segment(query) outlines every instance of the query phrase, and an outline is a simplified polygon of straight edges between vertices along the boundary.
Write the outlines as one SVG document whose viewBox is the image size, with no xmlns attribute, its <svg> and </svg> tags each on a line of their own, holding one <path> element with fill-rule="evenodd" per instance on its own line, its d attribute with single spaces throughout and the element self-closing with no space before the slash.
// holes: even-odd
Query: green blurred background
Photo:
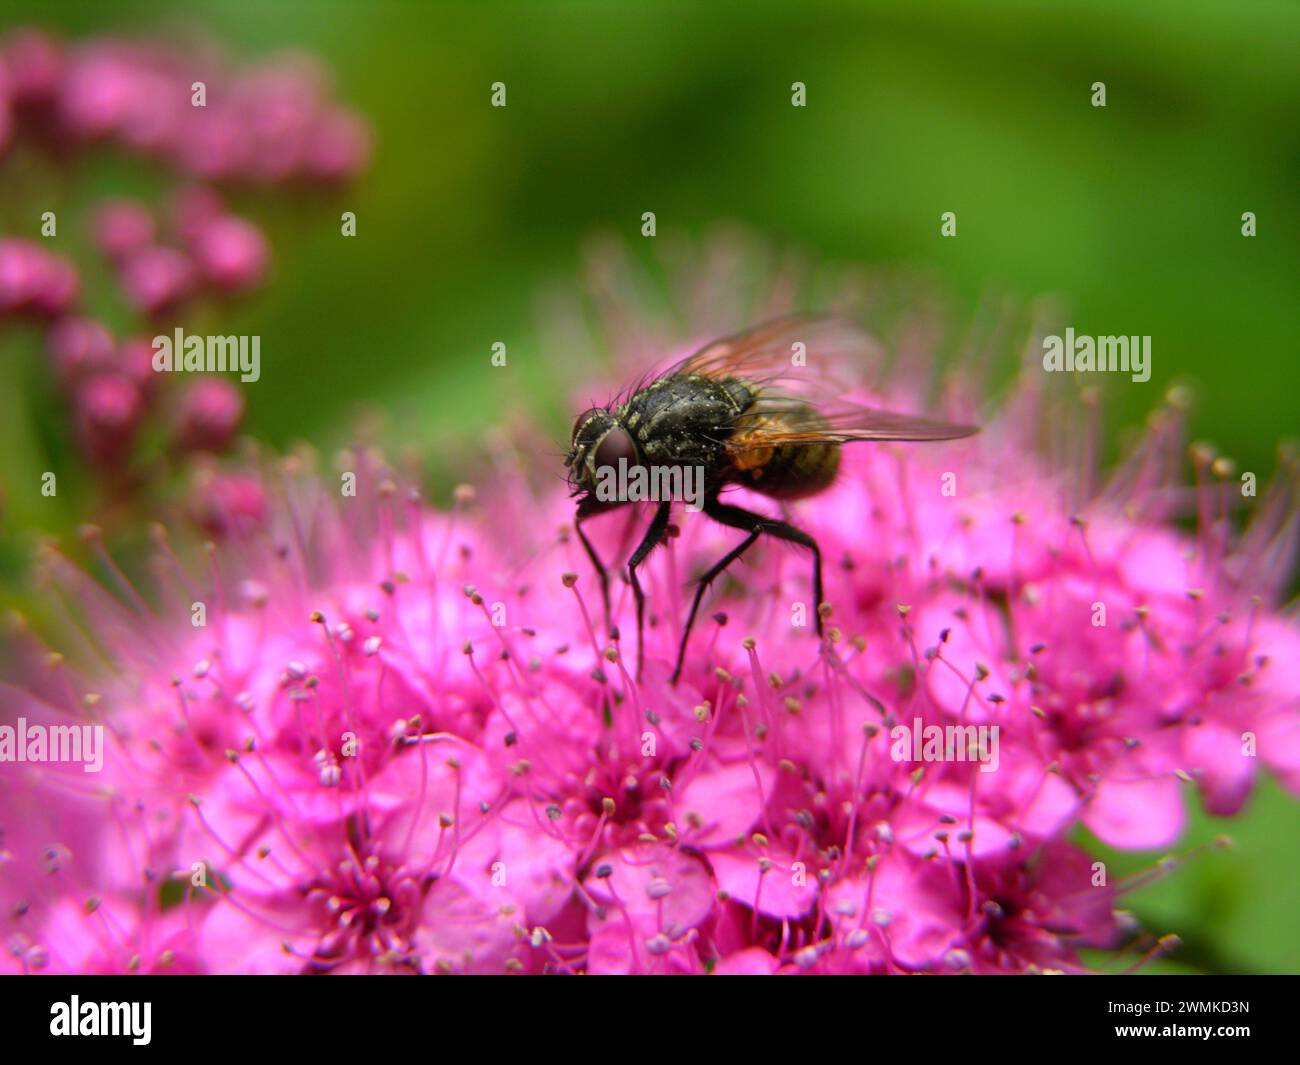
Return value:
<svg viewBox="0 0 1300 1065">
<path fill-rule="evenodd" d="M 766 3 L 413 3 L 225 2 L 80 4 L 6 0 L 0 30 L 29 23 L 70 34 L 204 29 L 242 58 L 298 47 L 320 55 L 334 73 L 337 97 L 373 122 L 378 148 L 368 176 L 343 195 L 318 202 L 271 194 L 235 204 L 269 230 L 276 262 L 273 282 L 224 329 L 262 335 L 263 380 L 248 389 L 248 431 L 279 446 L 301 438 L 325 447 L 345 441 L 362 400 L 387 412 L 401 439 L 426 448 L 489 423 L 495 410 L 478 372 L 494 339 L 509 344 L 513 396 L 530 395 L 552 427 L 571 382 L 548 372 L 536 338 L 537 293 L 576 277 L 583 239 L 602 228 L 638 241 L 641 212 L 656 211 L 660 230 L 697 234 L 728 220 L 823 259 L 916 269 L 934 278 L 968 318 L 985 292 L 1058 296 L 1079 333 L 1153 335 L 1152 381 L 1107 389 L 1110 426 L 1137 422 L 1174 381 L 1192 381 L 1199 396 L 1192 428 L 1265 480 L 1279 439 L 1295 432 L 1300 326 L 1300 4 L 1285 2 L 1028 2 Z M 1129 900 L 1154 932 L 1177 931 L 1186 940 L 1170 969 L 1300 972 L 1300 820 L 1296 806 L 1269 783 L 1232 824 L 1197 818 L 1189 845 L 1229 828 L 1239 846 L 1206 854 Z M 64 532 L 84 517 L 75 491 L 54 505 L 13 489 L 62 461 L 49 388 L 42 388 L 35 332 L 0 335 L 0 476 L 6 486 L 6 580 L 33 532 Z M 76 198 L 160 187 L 145 167 L 112 159 L 88 163 Z M 5 229 L 35 237 L 40 220 L 0 203 Z M 358 238 L 339 241 L 339 210 L 358 213 Z M 1152 857 L 1114 855 L 1112 873 L 1140 868 Z M 939 214 L 957 212 L 958 237 L 940 239 Z M 489 108 L 489 85 L 507 83 L 509 107 Z M 807 108 L 790 107 L 791 82 L 807 83 Z M 1240 235 L 1242 212 L 1256 212 L 1258 237 Z M 1094 81 L 1106 83 L 1107 107 L 1089 105 Z"/>
</svg>

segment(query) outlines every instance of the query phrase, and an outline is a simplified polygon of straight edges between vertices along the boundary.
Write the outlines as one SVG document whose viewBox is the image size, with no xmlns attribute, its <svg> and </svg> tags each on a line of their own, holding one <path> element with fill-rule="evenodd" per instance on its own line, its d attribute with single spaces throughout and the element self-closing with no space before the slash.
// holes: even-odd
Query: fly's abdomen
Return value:
<svg viewBox="0 0 1300 1065">
<path fill-rule="evenodd" d="M 729 439 L 727 449 L 732 481 L 773 498 L 795 499 L 821 492 L 833 483 L 839 469 L 841 445 L 836 441 L 780 442 L 782 434 L 794 437 L 814 435 L 826 425 L 811 408 L 800 412 L 783 412 L 750 420 Z"/>
</svg>

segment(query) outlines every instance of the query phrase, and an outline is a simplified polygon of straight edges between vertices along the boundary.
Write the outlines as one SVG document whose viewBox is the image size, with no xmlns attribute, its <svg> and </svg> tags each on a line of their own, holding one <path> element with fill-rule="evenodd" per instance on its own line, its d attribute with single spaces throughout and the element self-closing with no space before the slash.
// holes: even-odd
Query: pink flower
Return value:
<svg viewBox="0 0 1300 1065">
<path fill-rule="evenodd" d="M 49 253 L 34 242 L 12 238 L 0 239 L 0 316 L 11 314 L 25 314 L 49 317 L 57 316 L 69 308 L 77 296 L 79 284 L 76 270 L 68 260 Z"/>
<path fill-rule="evenodd" d="M 187 953 L 184 911 L 164 905 L 162 889 L 167 874 L 150 830 L 135 808 L 140 793 L 121 789 L 129 780 L 129 769 L 114 738 L 113 727 L 96 718 L 94 693 L 86 693 L 80 706 L 64 708 L 31 693 L 0 685 L 0 703 L 5 709 L 5 728 L 32 730 L 103 728 L 102 773 L 89 773 L 78 762 L 16 762 L 12 750 L 0 764 L 0 785 L 4 790 L 0 828 L 0 901 L 6 924 L 0 971 L 86 973 L 177 972 L 200 971 Z M 67 669 L 57 657 L 49 660 L 39 680 L 66 693 Z"/>
<path fill-rule="evenodd" d="M 190 511 L 194 521 L 205 534 L 216 540 L 245 537 L 262 528 L 266 520 L 268 505 L 265 488 L 260 477 L 250 473 L 239 471 L 229 472 L 201 469 L 190 497 Z"/>
<path fill-rule="evenodd" d="M 132 252 L 123 263 L 121 278 L 126 297 L 140 314 L 155 315 L 174 307 L 190 294 L 194 279 L 193 263 L 182 253 L 168 247 L 150 246 Z"/>
<path fill-rule="evenodd" d="M 66 317 L 52 326 L 46 338 L 46 349 L 63 384 L 70 385 L 85 374 L 114 368 L 114 341 L 107 328 L 95 319 L 80 317 Z"/>
<path fill-rule="evenodd" d="M 237 386 L 225 379 L 214 377 L 203 377 L 189 386 L 181 398 L 175 418 L 174 445 L 183 450 L 198 450 L 219 451 L 227 445 L 237 429 L 244 411 L 244 400 Z"/>
<path fill-rule="evenodd" d="M 53 110 L 58 119 L 52 130 L 65 141 L 77 143 L 111 139 L 134 151 L 156 157 L 182 173 L 204 179 L 249 181 L 266 184 L 299 180 L 332 181 L 354 177 L 368 160 L 368 135 L 360 119 L 330 103 L 323 77 L 309 64 L 288 58 L 251 70 L 231 69 L 208 48 L 182 47 L 144 40 L 97 38 L 60 54 L 49 40 L 19 33 L 0 41 L 0 52 L 10 67 L 10 93 L 18 104 L 38 103 Z M 202 103 L 192 100 L 196 80 L 205 85 Z"/>
<path fill-rule="evenodd" d="M 63 58 L 58 44 L 50 37 L 39 31 L 28 29 L 10 31 L 0 44 L 0 67 L 5 70 L 8 92 L 16 104 L 24 106 L 47 102 L 56 89 L 63 70 Z"/>
<path fill-rule="evenodd" d="M 269 259 L 269 252 L 264 238 L 254 225 L 228 214 L 210 220 L 198 227 L 192 238 L 192 251 L 198 268 L 205 280 L 221 290 L 240 291 L 255 287 L 263 278 Z"/>
<path fill-rule="evenodd" d="M 113 466 L 119 463 L 130 447 L 143 413 L 143 401 L 138 389 L 130 380 L 116 373 L 101 373 L 90 378 L 78 386 L 73 400 L 79 437 L 85 453 L 99 465 Z"/>
</svg>

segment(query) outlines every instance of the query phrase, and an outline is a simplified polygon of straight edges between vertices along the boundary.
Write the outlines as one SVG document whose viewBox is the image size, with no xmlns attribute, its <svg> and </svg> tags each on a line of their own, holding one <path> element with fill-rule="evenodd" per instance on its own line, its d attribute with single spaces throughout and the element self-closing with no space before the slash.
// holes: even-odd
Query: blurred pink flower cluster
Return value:
<svg viewBox="0 0 1300 1065">
<path fill-rule="evenodd" d="M 153 374 L 150 337 L 225 300 L 257 289 L 267 277 L 271 251 L 259 227 L 231 212 L 212 185 L 334 184 L 354 178 L 369 158 L 368 132 L 359 118 L 329 101 L 324 76 L 310 61 L 292 57 L 241 70 L 230 69 L 210 47 L 113 38 L 68 45 L 36 31 L 19 30 L 0 38 L 0 163 L 27 148 L 59 171 L 68 171 L 72 153 L 105 145 L 166 164 L 184 183 L 159 206 L 121 197 L 93 205 L 89 236 L 102 261 L 78 266 L 57 250 L 60 241 L 0 236 L 0 318 L 40 323 L 54 374 L 67 399 L 80 450 L 98 466 L 122 475 L 139 441 L 151 435 L 162 439 L 161 457 L 224 449 L 238 430 L 245 400 L 231 379 L 212 377 L 172 385 Z M 81 280 L 106 266 L 128 311 L 149 334 L 119 339 L 81 307 Z M 34 226 L 49 205 L 28 203 Z"/>
<path fill-rule="evenodd" d="M 199 567 L 185 566 L 158 532 L 158 603 L 148 608 L 123 583 L 112 596 L 56 554 L 47 559 L 52 585 L 85 609 L 105 671 L 81 673 L 56 655 L 5 697 L 30 723 L 102 722 L 107 750 L 99 775 L 75 765 L 0 765 L 5 860 L 0 882 L 10 969 L 26 971 L 776 973 L 1027 972 L 1082 969 L 1081 948 L 1112 948 L 1140 958 L 1163 946 L 1118 911 L 1123 886 L 1071 838 L 1081 824 L 1112 847 L 1163 850 L 1179 840 L 1189 800 L 1223 816 L 1240 810 L 1261 767 L 1300 793 L 1300 631 L 1276 610 L 1297 535 L 1293 466 L 1270 488 L 1245 532 L 1232 532 L 1230 496 L 1206 452 L 1193 453 L 1199 487 L 1175 490 L 1185 452 L 1179 404 L 1165 406 L 1104 488 L 1080 494 L 1084 468 L 1047 460 L 1042 435 L 1059 422 L 1032 367 L 976 438 L 940 447 L 848 447 L 839 484 L 795 515 L 826 553 L 828 638 L 812 636 L 806 554 L 762 545 L 717 586 L 677 687 L 668 684 L 690 580 L 735 540 L 701 515 L 676 515 L 677 534 L 644 569 L 651 606 L 644 673 L 637 683 L 631 595 L 616 587 L 613 635 L 603 625 L 598 584 L 571 529 L 572 503 L 554 476 L 537 489 L 529 460 L 505 457 L 447 510 L 430 509 L 371 453 L 341 455 L 338 470 L 356 476 L 355 498 L 292 458 L 265 532 L 230 543 Z M 996 761 L 935 758 L 897 737 L 919 726 L 998 728 Z M 896 373 L 863 397 L 917 410 L 924 388 Z M 946 414 L 969 419 L 981 392 L 970 377 L 948 381 Z M 608 559 L 635 534 L 624 517 L 589 526 Z M 1193 534 L 1174 521 L 1189 501 L 1200 518 Z"/>
<path fill-rule="evenodd" d="M 176 43 L 112 37 L 67 44 L 34 30 L 17 30 L 0 39 L 0 152 L 27 122 L 40 140 L 68 150 L 107 140 L 128 151 L 157 158 L 181 174 L 201 181 L 242 182 L 261 184 L 347 180 L 360 174 L 371 151 L 367 126 L 356 114 L 329 101 L 327 79 L 319 67 L 307 58 L 294 56 L 236 70 L 205 42 Z"/>
</svg>

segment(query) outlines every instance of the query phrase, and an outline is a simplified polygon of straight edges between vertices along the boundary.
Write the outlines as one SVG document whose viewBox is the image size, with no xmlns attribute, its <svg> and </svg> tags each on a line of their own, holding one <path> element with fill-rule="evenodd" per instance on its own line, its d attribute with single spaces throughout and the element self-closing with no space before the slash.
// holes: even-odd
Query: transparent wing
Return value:
<svg viewBox="0 0 1300 1065">
<path fill-rule="evenodd" d="M 878 441 L 937 441 L 963 438 L 978 433 L 978 427 L 872 408 L 845 401 L 810 408 L 804 399 L 766 393 L 736 421 L 734 437 L 748 448 L 774 446 L 780 444 L 811 444 L 827 442 Z"/>
<path fill-rule="evenodd" d="M 828 398 L 837 393 L 827 377 L 848 360 L 862 361 L 875 345 L 867 333 L 850 320 L 831 316 L 799 314 L 782 317 L 712 342 L 667 369 L 663 375 L 696 374 L 717 378 L 738 378 L 757 386 L 778 388 L 791 394 L 806 394 L 811 399 Z"/>
<path fill-rule="evenodd" d="M 876 346 L 871 337 L 854 322 L 837 317 L 793 314 L 713 342 L 665 370 L 661 376 L 695 374 L 722 379 L 740 378 L 758 394 L 754 404 L 732 424 L 732 439 L 747 449 L 787 444 L 863 441 L 932 441 L 962 438 L 978 432 L 976 427 L 867 407 L 841 398 L 850 387 L 838 376 L 840 369 L 862 361 Z"/>
</svg>

